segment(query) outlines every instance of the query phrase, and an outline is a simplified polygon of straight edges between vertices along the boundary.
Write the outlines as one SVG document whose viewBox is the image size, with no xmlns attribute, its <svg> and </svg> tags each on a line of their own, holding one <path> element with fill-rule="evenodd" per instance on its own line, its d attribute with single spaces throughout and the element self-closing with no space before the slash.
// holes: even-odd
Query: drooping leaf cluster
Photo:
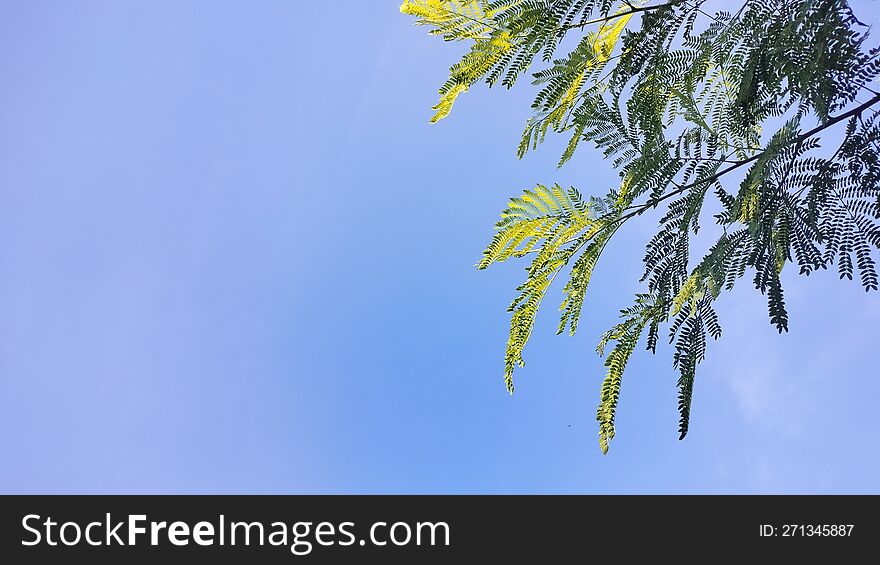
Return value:
<svg viewBox="0 0 880 565">
<path fill-rule="evenodd" d="M 615 434 L 614 420 L 626 363 L 643 338 L 653 352 L 662 332 L 674 347 L 673 364 L 678 373 L 679 434 L 687 435 L 697 366 L 705 358 L 707 341 L 722 335 L 714 301 L 747 274 L 755 288 L 767 296 L 769 321 L 780 332 L 787 331 L 789 320 L 780 275 L 789 262 L 803 275 L 834 266 L 842 279 L 858 277 L 865 290 L 878 290 L 876 258 L 880 242 L 880 125 L 876 117 L 880 95 L 873 87 L 880 71 L 880 50 L 867 47 L 867 29 L 843 0 L 747 0 L 730 8 L 733 3 L 702 0 L 673 0 L 662 3 L 602 0 L 406 0 L 400 9 L 448 41 L 470 41 L 470 50 L 452 67 L 431 121 L 447 116 L 457 98 L 479 81 L 511 87 L 533 64 L 532 81 L 538 90 L 518 150 L 520 158 L 554 132 L 569 137 L 559 166 L 573 157 L 582 142 L 597 148 L 618 172 L 621 181 L 601 198 L 583 198 L 578 190 L 539 185 L 510 200 L 478 268 L 512 258 L 530 257 L 527 275 L 509 309 L 512 318 L 505 360 L 505 382 L 512 393 L 514 368 L 520 364 L 540 305 L 555 277 L 565 275 L 559 332 L 575 333 L 592 273 L 609 239 L 626 221 L 656 209 L 659 230 L 646 244 L 640 293 L 598 344 L 607 366 L 597 413 L 600 445 L 604 453 Z M 718 238 L 696 263 L 691 241 L 706 219 L 704 209 L 721 210 L 710 217 Z M 556 54 L 561 45 L 569 46 L 566 55 Z"/>
</svg>

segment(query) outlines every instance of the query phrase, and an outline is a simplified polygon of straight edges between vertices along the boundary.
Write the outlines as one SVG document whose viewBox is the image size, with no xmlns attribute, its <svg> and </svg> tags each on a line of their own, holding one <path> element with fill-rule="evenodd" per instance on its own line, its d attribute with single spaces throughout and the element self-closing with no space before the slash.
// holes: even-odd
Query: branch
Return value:
<svg viewBox="0 0 880 565">
<path fill-rule="evenodd" d="M 592 24 L 601 23 L 637 13 L 660 9 L 672 6 L 680 3 L 684 0 L 671 0 L 663 4 L 640 7 L 636 7 L 628 2 L 625 3 L 631 8 L 626 11 L 611 15 L 586 21 L 580 23 L 563 26 L 559 31 L 564 31 L 581 28 Z"/>
<path fill-rule="evenodd" d="M 625 221 L 634 216 L 639 215 L 663 201 L 701 184 L 713 182 L 722 176 L 759 158 L 767 150 L 765 149 L 760 153 L 735 163 L 729 167 L 715 174 L 688 184 L 679 186 L 674 190 L 638 206 L 627 208 L 633 210 L 609 221 L 604 225 L 590 238 L 580 242 L 575 249 L 570 250 L 572 256 L 580 250 L 588 241 L 592 241 L 600 233 L 608 229 L 618 229 Z M 808 138 L 836 124 L 849 118 L 860 114 L 866 109 L 880 101 L 880 94 L 870 100 L 838 116 L 834 117 L 789 141 L 786 145 L 793 143 L 801 143 Z M 562 244 L 565 245 L 577 240 L 576 238 Z M 523 256 L 529 252 L 518 255 Z"/>
<path fill-rule="evenodd" d="M 635 208 L 633 212 L 620 217 L 619 222 L 641 213 L 665 200 L 701 184 L 714 182 L 722 176 L 758 159 L 765 153 L 767 149 L 750 157 L 736 162 L 732 165 L 708 177 L 680 186 L 674 190 Z M 801 143 L 816 134 L 840 122 L 861 114 L 865 110 L 880 101 L 880 95 L 875 95 L 872 99 L 838 116 L 833 117 L 789 141 L 786 145 L 793 143 Z"/>
</svg>

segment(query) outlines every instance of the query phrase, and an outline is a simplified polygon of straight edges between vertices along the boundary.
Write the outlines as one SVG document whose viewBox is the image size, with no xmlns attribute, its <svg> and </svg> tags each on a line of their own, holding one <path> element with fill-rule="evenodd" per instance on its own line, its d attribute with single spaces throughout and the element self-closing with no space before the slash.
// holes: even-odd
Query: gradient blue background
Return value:
<svg viewBox="0 0 880 565">
<path fill-rule="evenodd" d="M 720 303 L 725 336 L 712 346 L 697 380 L 690 436 L 677 442 L 676 381 L 669 350 L 635 355 L 623 385 L 618 434 L 607 457 L 599 452 L 594 416 L 603 369 L 593 345 L 635 292 L 643 246 L 655 221 L 647 218 L 620 233 L 599 266 L 577 338 L 555 337 L 557 288 L 529 346 L 513 398 L 503 388 L 501 359 L 508 325 L 505 310 L 523 270 L 515 263 L 479 273 L 472 268 L 507 197 L 536 182 L 574 184 L 586 193 L 604 193 L 617 177 L 587 147 L 562 171 L 553 169 L 565 139 L 554 139 L 520 162 L 513 155 L 533 92 L 525 81 L 510 93 L 475 88 L 460 99 L 451 117 L 434 127 L 427 124 L 437 87 L 461 48 L 428 37 L 390 2 L 20 1 L 0 4 L 0 493 L 576 493 L 880 492 L 877 332 L 880 298 L 825 272 L 806 280 L 785 272 L 792 331 L 780 337 L 768 322 L 765 302 L 746 282 Z M 876 27 L 880 9 L 859 1 L 856 11 Z"/>
</svg>

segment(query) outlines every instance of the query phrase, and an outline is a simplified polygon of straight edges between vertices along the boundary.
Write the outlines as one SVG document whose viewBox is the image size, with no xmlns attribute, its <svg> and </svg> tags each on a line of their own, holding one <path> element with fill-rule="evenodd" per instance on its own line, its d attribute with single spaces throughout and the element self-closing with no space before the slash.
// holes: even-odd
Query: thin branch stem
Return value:
<svg viewBox="0 0 880 565">
<path fill-rule="evenodd" d="M 876 95 L 880 93 L 875 90 L 871 88 L 866 85 L 862 85 L 861 88 L 863 88 Z"/>
<path fill-rule="evenodd" d="M 698 185 L 715 182 L 722 176 L 758 159 L 767 151 L 765 150 L 748 158 L 736 162 L 730 166 L 708 177 L 680 186 L 676 189 L 636 207 L 632 212 L 621 217 L 619 222 L 633 216 L 641 214 L 649 208 L 654 207 L 659 203 Z M 880 95 L 876 95 L 866 102 L 838 116 L 833 117 L 789 141 L 786 145 L 793 143 L 801 143 L 816 134 L 842 121 L 858 115 L 880 101 Z"/>
<path fill-rule="evenodd" d="M 637 13 L 660 9 L 679 4 L 683 0 L 671 0 L 663 4 L 648 6 L 636 7 L 631 4 L 627 3 L 630 8 L 629 10 L 606 16 L 562 27 L 560 31 L 564 31 L 582 28 L 593 24 L 602 23 L 622 17 L 631 15 Z"/>
</svg>

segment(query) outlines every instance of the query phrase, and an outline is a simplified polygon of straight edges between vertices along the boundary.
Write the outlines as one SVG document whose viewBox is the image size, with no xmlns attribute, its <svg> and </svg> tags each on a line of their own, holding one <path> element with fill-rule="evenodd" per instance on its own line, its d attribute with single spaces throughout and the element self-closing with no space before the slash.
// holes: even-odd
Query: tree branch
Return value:
<svg viewBox="0 0 880 565">
<path fill-rule="evenodd" d="M 630 213 L 620 217 L 619 222 L 633 216 L 641 214 L 649 208 L 654 207 L 661 202 L 684 192 L 689 189 L 702 184 L 714 182 L 722 176 L 758 159 L 767 151 L 766 149 L 748 158 L 736 162 L 732 165 L 708 177 L 680 186 L 674 190 L 667 193 L 658 198 L 649 201 L 637 207 Z M 811 137 L 840 122 L 861 114 L 865 110 L 880 101 L 880 95 L 876 95 L 866 102 L 840 115 L 833 117 L 796 137 L 785 144 L 800 143 Z"/>
<path fill-rule="evenodd" d="M 637 13 L 660 9 L 675 5 L 680 3 L 684 0 L 671 0 L 663 4 L 640 7 L 636 7 L 627 2 L 630 9 L 626 11 L 611 15 L 582 22 L 577 24 L 573 24 L 560 28 L 561 31 L 582 28 L 592 24 L 601 23 Z"/>
</svg>

